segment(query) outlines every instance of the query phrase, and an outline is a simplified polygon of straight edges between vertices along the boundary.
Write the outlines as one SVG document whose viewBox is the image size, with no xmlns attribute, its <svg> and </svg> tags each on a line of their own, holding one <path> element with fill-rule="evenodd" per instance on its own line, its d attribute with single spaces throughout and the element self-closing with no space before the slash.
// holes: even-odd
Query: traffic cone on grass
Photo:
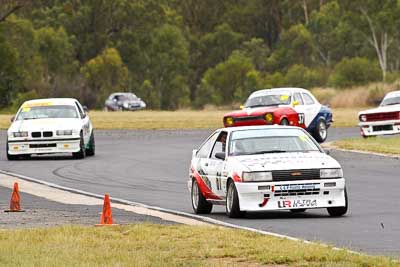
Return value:
<svg viewBox="0 0 400 267">
<path fill-rule="evenodd" d="M 113 224 L 112 213 L 110 201 L 109 196 L 108 194 L 105 194 L 103 208 L 100 221 L 100 224 L 96 224 L 96 226 L 111 225 L 116 225 L 114 224 Z"/>
<path fill-rule="evenodd" d="M 12 193 L 10 202 L 10 206 L 9 210 L 5 210 L 5 212 L 21 212 L 25 211 L 21 209 L 20 203 L 20 199 L 18 183 L 16 182 L 15 181 Z"/>
</svg>

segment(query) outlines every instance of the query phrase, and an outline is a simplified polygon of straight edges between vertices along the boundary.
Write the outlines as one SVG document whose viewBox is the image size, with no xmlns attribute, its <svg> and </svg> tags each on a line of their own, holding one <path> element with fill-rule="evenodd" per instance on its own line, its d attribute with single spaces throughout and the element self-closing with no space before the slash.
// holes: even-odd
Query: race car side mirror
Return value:
<svg viewBox="0 0 400 267">
<path fill-rule="evenodd" d="M 299 103 L 299 102 L 295 100 L 294 102 L 293 100 L 293 105 L 294 107 L 300 104 Z"/>
<path fill-rule="evenodd" d="M 89 110 L 87 106 L 83 106 L 83 109 L 86 113 L 90 111 Z"/>
<path fill-rule="evenodd" d="M 215 155 L 216 158 L 218 159 L 225 160 L 225 153 L 223 152 L 217 152 Z"/>
<path fill-rule="evenodd" d="M 196 155 L 198 150 L 194 149 L 193 151 L 192 149 L 192 158 L 196 157 Z"/>
<path fill-rule="evenodd" d="M 325 153 L 328 155 L 330 155 L 330 150 L 325 150 Z"/>
<path fill-rule="evenodd" d="M 15 115 L 13 115 L 10 119 L 11 124 L 13 121 L 14 123 L 15 117 Z"/>
</svg>

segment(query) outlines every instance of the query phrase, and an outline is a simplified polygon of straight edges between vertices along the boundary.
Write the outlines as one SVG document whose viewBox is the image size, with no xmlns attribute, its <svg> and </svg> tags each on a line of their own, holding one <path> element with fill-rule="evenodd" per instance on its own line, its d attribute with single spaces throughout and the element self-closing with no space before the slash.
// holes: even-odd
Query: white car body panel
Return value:
<svg viewBox="0 0 400 267">
<path fill-rule="evenodd" d="M 87 113 L 82 119 L 77 104 L 84 113 L 83 108 L 77 100 L 66 98 L 56 98 L 52 99 L 41 99 L 28 101 L 24 103 L 18 111 L 16 117 L 21 112 L 24 107 L 30 106 L 32 107 L 42 105 L 70 105 L 75 107 L 80 118 L 48 118 L 25 120 L 14 120 L 9 128 L 7 132 L 8 152 L 11 155 L 63 153 L 71 153 L 80 151 L 80 134 L 82 130 L 85 147 L 88 145 L 93 128 Z M 72 130 L 72 135 L 57 135 L 58 130 Z M 14 132 L 28 132 L 28 137 L 14 137 Z M 32 132 L 41 132 L 41 137 L 35 137 L 32 136 Z M 51 133 L 51 136 L 44 136 L 43 132 Z"/>
<path fill-rule="evenodd" d="M 371 136 L 385 135 L 398 134 L 400 133 L 400 103 L 395 105 L 381 106 L 372 109 L 361 111 L 358 114 L 360 131 L 361 135 L 366 137 Z M 396 91 L 388 93 L 383 100 L 395 97 L 400 97 L 400 91 Z M 360 116 L 364 115 L 368 117 L 373 116 L 378 116 L 378 118 L 370 120 L 365 121 L 361 121 Z M 379 119 L 379 114 L 382 116 Z"/>
<path fill-rule="evenodd" d="M 208 158 L 198 158 L 194 150 L 191 162 L 191 168 L 189 174 L 188 189 L 191 190 L 193 179 L 201 178 L 213 193 L 202 192 L 204 197 L 211 203 L 225 205 L 227 189 L 227 181 L 230 179 L 234 181 L 238 194 L 241 211 L 258 211 L 319 208 L 342 207 L 346 205 L 345 194 L 345 178 L 315 179 L 307 179 L 297 180 L 293 178 L 282 181 L 275 180 L 268 182 L 249 182 L 237 181 L 233 178 L 238 175 L 241 177 L 243 172 L 293 171 L 293 173 L 310 170 L 318 170 L 319 176 L 319 169 L 341 169 L 340 164 L 334 159 L 322 151 L 304 153 L 300 152 L 277 153 L 254 155 L 229 156 L 224 160 Z M 229 137 L 234 130 L 247 129 L 282 127 L 286 126 L 249 126 L 247 127 L 240 127 L 219 129 L 215 132 L 226 131 Z M 297 190 L 308 190 L 306 195 L 293 195 Z M 280 188 L 286 192 L 279 192 Z M 212 175 L 208 175 L 212 171 Z"/>
</svg>

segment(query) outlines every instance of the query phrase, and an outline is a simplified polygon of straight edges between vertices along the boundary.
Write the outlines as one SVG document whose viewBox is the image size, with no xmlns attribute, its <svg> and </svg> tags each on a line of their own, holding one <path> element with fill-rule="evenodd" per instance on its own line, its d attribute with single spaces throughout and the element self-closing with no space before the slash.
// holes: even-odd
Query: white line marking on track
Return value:
<svg viewBox="0 0 400 267">
<path fill-rule="evenodd" d="M 2 170 L 0 170 L 0 174 L 4 174 L 0 178 L 0 185 L 12 189 L 14 181 L 21 183 L 19 190 L 23 192 L 45 198 L 49 200 L 67 204 L 94 205 L 102 205 L 104 196 L 77 189 L 62 186 L 52 183 Z M 272 232 L 257 229 L 228 223 L 211 218 L 188 213 L 144 204 L 117 198 L 110 197 L 113 207 L 136 213 L 160 218 L 166 220 L 189 225 L 204 225 L 211 224 L 213 225 L 248 231 L 256 233 L 299 242 L 306 244 L 316 244 L 315 242 L 310 241 Z M 332 247 L 335 250 L 343 250 L 355 254 L 361 255 L 362 253 L 342 248 Z M 60 190 L 69 194 L 61 194 Z M 322 243 L 317 243 L 323 245 Z"/>
<path fill-rule="evenodd" d="M 369 155 L 378 156 L 391 158 L 400 159 L 400 155 L 394 154 L 390 154 L 380 153 L 368 151 L 356 150 L 346 149 L 340 148 L 334 145 L 330 142 L 329 143 L 325 143 L 321 146 L 325 149 L 331 149 L 344 152 L 355 153 L 366 155 Z"/>
</svg>

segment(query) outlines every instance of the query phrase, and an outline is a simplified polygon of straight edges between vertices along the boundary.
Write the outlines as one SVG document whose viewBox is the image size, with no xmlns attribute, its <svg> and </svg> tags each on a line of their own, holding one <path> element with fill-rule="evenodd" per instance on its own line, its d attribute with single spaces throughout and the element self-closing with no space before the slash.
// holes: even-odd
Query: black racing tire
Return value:
<svg viewBox="0 0 400 267">
<path fill-rule="evenodd" d="M 235 184 L 231 179 L 228 183 L 227 189 L 226 202 L 226 213 L 228 217 L 233 218 L 240 218 L 244 216 L 245 212 L 240 210 L 239 198 Z"/>
<path fill-rule="evenodd" d="M 285 118 L 281 120 L 280 125 L 285 126 L 289 126 L 290 125 L 288 120 Z"/>
<path fill-rule="evenodd" d="M 88 145 L 88 148 L 86 150 L 86 156 L 94 156 L 95 154 L 95 145 L 94 130 L 92 130 L 92 133 L 91 133 Z"/>
<path fill-rule="evenodd" d="M 302 213 L 306 211 L 306 209 L 291 209 L 290 211 L 294 213 Z"/>
<path fill-rule="evenodd" d="M 348 200 L 347 191 L 345 188 L 345 206 L 341 207 L 335 207 L 327 208 L 327 210 L 330 216 L 333 217 L 338 217 L 342 216 L 347 213 L 348 209 Z"/>
<path fill-rule="evenodd" d="M 7 140 L 6 147 L 6 152 L 7 158 L 9 161 L 13 161 L 19 159 L 18 155 L 13 155 L 9 154 L 9 147 L 8 142 Z"/>
<path fill-rule="evenodd" d="M 85 158 L 86 154 L 86 151 L 84 143 L 83 134 L 81 131 L 80 138 L 80 150 L 77 152 L 71 153 L 73 154 L 73 158 L 77 159 L 81 159 Z"/>
<path fill-rule="evenodd" d="M 212 210 L 213 206 L 213 204 L 208 202 L 207 201 L 201 192 L 198 185 L 197 181 L 194 179 L 192 180 L 191 199 L 193 209 L 196 214 L 210 214 Z"/>
<path fill-rule="evenodd" d="M 312 134 L 314 138 L 318 143 L 322 143 L 326 140 L 328 135 L 328 131 L 326 123 L 324 119 L 320 119 L 317 124 L 317 126 Z"/>
</svg>

